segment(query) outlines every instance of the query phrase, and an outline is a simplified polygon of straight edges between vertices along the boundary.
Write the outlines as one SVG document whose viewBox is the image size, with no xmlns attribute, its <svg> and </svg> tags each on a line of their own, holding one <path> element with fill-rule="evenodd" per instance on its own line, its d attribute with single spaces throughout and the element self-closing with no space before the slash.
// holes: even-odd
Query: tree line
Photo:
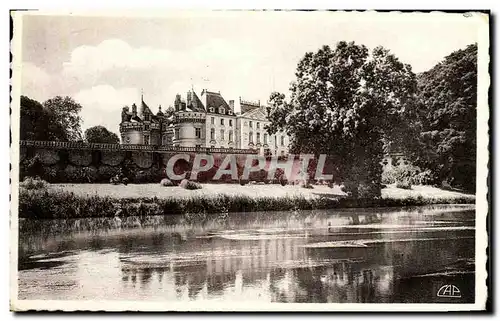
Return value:
<svg viewBox="0 0 500 321">
<path fill-rule="evenodd" d="M 355 197 L 372 197 L 381 195 L 382 162 L 384 155 L 396 151 L 405 153 L 412 164 L 423 170 L 429 170 L 433 184 L 447 184 L 471 190 L 475 189 L 476 151 L 477 49 L 476 43 L 452 53 L 430 70 L 417 75 L 412 70 L 410 65 L 402 63 L 397 57 L 382 47 L 377 47 L 370 53 L 366 47 L 352 42 L 339 42 L 334 49 L 326 45 L 315 52 L 307 52 L 298 64 L 295 73 L 296 79 L 291 83 L 289 99 L 282 93 L 275 92 L 270 95 L 271 113 L 271 124 L 267 129 L 271 134 L 284 129 L 292 138 L 292 151 L 296 153 L 330 154 L 336 161 L 336 181 L 343 185 L 346 192 Z"/>
<path fill-rule="evenodd" d="M 81 126 L 82 120 L 79 114 L 82 108 L 82 106 L 70 97 L 65 97 L 57 96 L 42 103 L 25 96 L 21 96 L 20 105 L 20 140 L 27 140 L 52 141 L 85 141 L 91 143 L 119 143 L 119 138 L 115 133 L 111 132 L 103 126 L 96 126 L 86 129 L 83 135 Z"/>
</svg>

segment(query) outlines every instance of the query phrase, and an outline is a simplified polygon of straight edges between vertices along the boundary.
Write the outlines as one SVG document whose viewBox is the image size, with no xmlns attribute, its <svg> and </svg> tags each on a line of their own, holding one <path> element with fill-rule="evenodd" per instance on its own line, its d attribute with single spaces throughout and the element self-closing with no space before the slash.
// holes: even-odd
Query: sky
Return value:
<svg viewBox="0 0 500 321">
<path fill-rule="evenodd" d="M 22 20 L 22 53 L 21 94 L 42 102 L 57 95 L 70 96 L 82 105 L 83 129 L 97 125 L 101 125 L 118 134 L 121 107 L 140 102 L 141 91 L 146 102 L 155 113 L 160 105 L 165 109 L 172 104 L 177 93 L 184 95 L 192 87 L 198 94 L 203 89 L 220 92 L 226 100 L 239 99 L 266 102 L 271 92 L 278 91 L 287 94 L 298 62 L 306 52 L 318 50 L 323 45 L 335 46 L 338 41 L 353 41 L 372 49 L 379 45 L 391 50 L 402 62 L 410 64 L 416 73 L 428 70 L 449 54 L 477 41 L 477 28 L 474 21 L 460 14 L 345 14 L 329 12 L 252 11 L 248 12 L 221 11 L 217 12 L 175 12 L 137 16 L 125 15 L 25 15 Z"/>
</svg>

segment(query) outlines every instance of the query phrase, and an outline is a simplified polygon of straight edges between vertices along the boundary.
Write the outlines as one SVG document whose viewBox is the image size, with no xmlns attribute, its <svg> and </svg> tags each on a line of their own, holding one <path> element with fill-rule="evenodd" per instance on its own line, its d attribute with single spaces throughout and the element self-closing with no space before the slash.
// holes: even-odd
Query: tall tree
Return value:
<svg viewBox="0 0 500 321">
<path fill-rule="evenodd" d="M 95 126 L 88 128 L 85 132 L 85 140 L 90 143 L 105 143 L 118 144 L 119 142 L 119 138 L 115 133 L 111 132 L 103 126 Z"/>
<path fill-rule="evenodd" d="M 43 105 L 49 114 L 65 129 L 66 135 L 64 140 L 71 141 L 76 141 L 82 139 L 82 135 L 81 124 L 82 120 L 79 114 L 82 108 L 82 106 L 76 102 L 70 97 L 66 96 L 66 97 L 57 96 L 44 102 Z"/>
<path fill-rule="evenodd" d="M 477 45 L 473 44 L 462 50 L 455 51 L 430 70 L 418 75 L 418 94 L 417 109 L 414 113 L 415 117 L 415 126 L 418 132 L 416 143 L 410 146 L 414 162 L 421 167 L 432 170 L 435 175 L 437 182 L 446 181 L 451 184 L 463 187 L 471 190 L 475 189 L 476 151 L 477 75 Z"/>
<path fill-rule="evenodd" d="M 54 114 L 50 112 L 37 101 L 25 96 L 21 96 L 20 103 L 20 140 L 43 140 L 62 141 L 66 141 L 68 136 L 66 130 Z"/>
<path fill-rule="evenodd" d="M 271 108 L 269 132 L 274 133 L 283 128 L 292 138 L 292 151 L 318 154 L 323 153 L 331 155 L 336 163 L 337 171 L 336 179 L 338 183 L 344 183 L 345 191 L 354 196 L 380 196 L 384 140 L 391 141 L 397 132 L 394 128 L 400 126 L 400 116 L 414 98 L 416 89 L 416 77 L 410 66 L 402 63 L 386 49 L 379 47 L 374 49 L 371 56 L 365 46 L 353 43 L 339 42 L 333 51 L 328 45 L 323 47 L 315 53 L 307 52 L 298 64 L 296 72 L 296 80 L 291 86 L 291 96 L 288 102 L 282 93 L 272 93 L 270 97 Z"/>
</svg>

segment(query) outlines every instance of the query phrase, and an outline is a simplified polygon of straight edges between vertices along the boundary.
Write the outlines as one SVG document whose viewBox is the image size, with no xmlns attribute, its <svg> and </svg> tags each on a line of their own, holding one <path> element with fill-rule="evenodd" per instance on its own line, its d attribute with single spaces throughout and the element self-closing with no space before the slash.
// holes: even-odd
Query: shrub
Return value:
<svg viewBox="0 0 500 321">
<path fill-rule="evenodd" d="M 175 186 L 175 184 L 170 180 L 166 178 L 165 178 L 161 180 L 160 185 L 163 186 L 167 187 L 171 186 Z"/>
<path fill-rule="evenodd" d="M 180 186 L 185 189 L 190 190 L 195 190 L 200 189 L 202 188 L 201 184 L 192 181 L 186 180 L 188 179 L 183 179 L 180 184 L 179 186 Z"/>
<path fill-rule="evenodd" d="M 309 180 L 305 179 L 304 179 L 300 181 L 299 181 L 298 185 L 303 188 L 308 189 L 313 189 L 314 187 L 310 184 Z"/>
<path fill-rule="evenodd" d="M 250 181 L 263 182 L 267 182 L 268 180 L 268 171 L 261 169 L 261 170 L 254 172 L 250 172 L 249 175 L 249 179 Z"/>
<path fill-rule="evenodd" d="M 249 182 L 249 180 L 241 178 L 243 177 L 241 175 L 239 178 L 239 184 L 242 186 L 244 186 L 248 184 Z"/>
<path fill-rule="evenodd" d="M 436 178 L 434 174 L 433 174 L 431 170 L 427 169 L 428 170 L 423 171 L 418 174 L 416 178 L 416 182 L 414 182 L 414 184 L 429 185 L 433 184 L 436 182 Z"/>
<path fill-rule="evenodd" d="M 120 173 L 120 168 L 107 165 L 102 165 L 98 167 L 98 169 L 99 181 L 106 182 Z"/>
<path fill-rule="evenodd" d="M 48 183 L 38 177 L 34 178 L 30 177 L 26 177 L 20 184 L 21 187 L 30 190 L 37 190 L 44 189 L 47 187 Z"/>
<path fill-rule="evenodd" d="M 422 171 L 419 167 L 412 165 L 403 165 L 402 165 L 385 168 L 382 174 L 382 183 L 387 184 L 391 184 L 400 183 L 404 184 L 406 182 L 411 185 L 423 185 L 432 184 L 435 180 L 431 171 L 429 170 Z"/>
<path fill-rule="evenodd" d="M 411 183 L 407 180 L 399 182 L 396 183 L 396 188 L 404 189 L 408 189 L 408 190 L 412 188 L 412 187 Z"/>
<path fill-rule="evenodd" d="M 162 169 L 154 167 L 151 167 L 151 168 L 139 170 L 135 171 L 135 173 L 132 180 L 133 183 L 149 183 L 162 181 L 161 180 L 163 176 L 162 171 Z"/>
</svg>

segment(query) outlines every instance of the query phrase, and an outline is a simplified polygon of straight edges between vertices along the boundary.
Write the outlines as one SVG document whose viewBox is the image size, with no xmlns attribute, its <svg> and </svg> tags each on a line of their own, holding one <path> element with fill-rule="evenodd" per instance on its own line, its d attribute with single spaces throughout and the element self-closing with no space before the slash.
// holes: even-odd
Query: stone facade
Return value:
<svg viewBox="0 0 500 321">
<path fill-rule="evenodd" d="M 235 113 L 235 101 L 230 99 L 227 103 L 220 93 L 203 90 L 199 96 L 192 90 L 187 92 L 185 101 L 178 93 L 174 101 L 174 108 L 163 114 L 160 110 L 155 116 L 141 98 L 141 109 L 139 115 L 134 103 L 131 113 L 126 106 L 122 112 L 122 122 L 119 127 L 122 135 L 122 144 L 144 144 L 180 147 L 211 148 L 246 149 L 254 150 L 262 155 L 272 155 L 283 156 L 288 155 L 290 140 L 286 133 L 281 132 L 274 135 L 269 135 L 265 128 L 269 121 L 267 117 L 270 108 L 260 104 L 260 102 L 250 102 L 239 99 L 240 114 Z"/>
<path fill-rule="evenodd" d="M 171 145 L 173 132 L 171 128 L 172 120 L 171 114 L 164 114 L 161 110 L 161 106 L 159 106 L 159 110 L 156 115 L 151 110 L 141 96 L 141 107 L 139 113 L 137 110 L 137 106 L 133 103 L 131 110 L 126 105 L 122 110 L 120 128 L 121 140 L 121 144 L 161 145 Z"/>
<path fill-rule="evenodd" d="M 286 133 L 279 132 L 273 135 L 269 135 L 265 128 L 270 123 L 267 117 L 268 108 L 260 105 L 260 102 L 257 103 L 244 101 L 240 100 L 241 111 L 242 110 L 246 111 L 237 117 L 237 124 L 238 148 L 243 149 L 257 149 L 260 155 L 265 155 L 284 156 L 288 154 L 289 150 L 290 139 Z"/>
</svg>

